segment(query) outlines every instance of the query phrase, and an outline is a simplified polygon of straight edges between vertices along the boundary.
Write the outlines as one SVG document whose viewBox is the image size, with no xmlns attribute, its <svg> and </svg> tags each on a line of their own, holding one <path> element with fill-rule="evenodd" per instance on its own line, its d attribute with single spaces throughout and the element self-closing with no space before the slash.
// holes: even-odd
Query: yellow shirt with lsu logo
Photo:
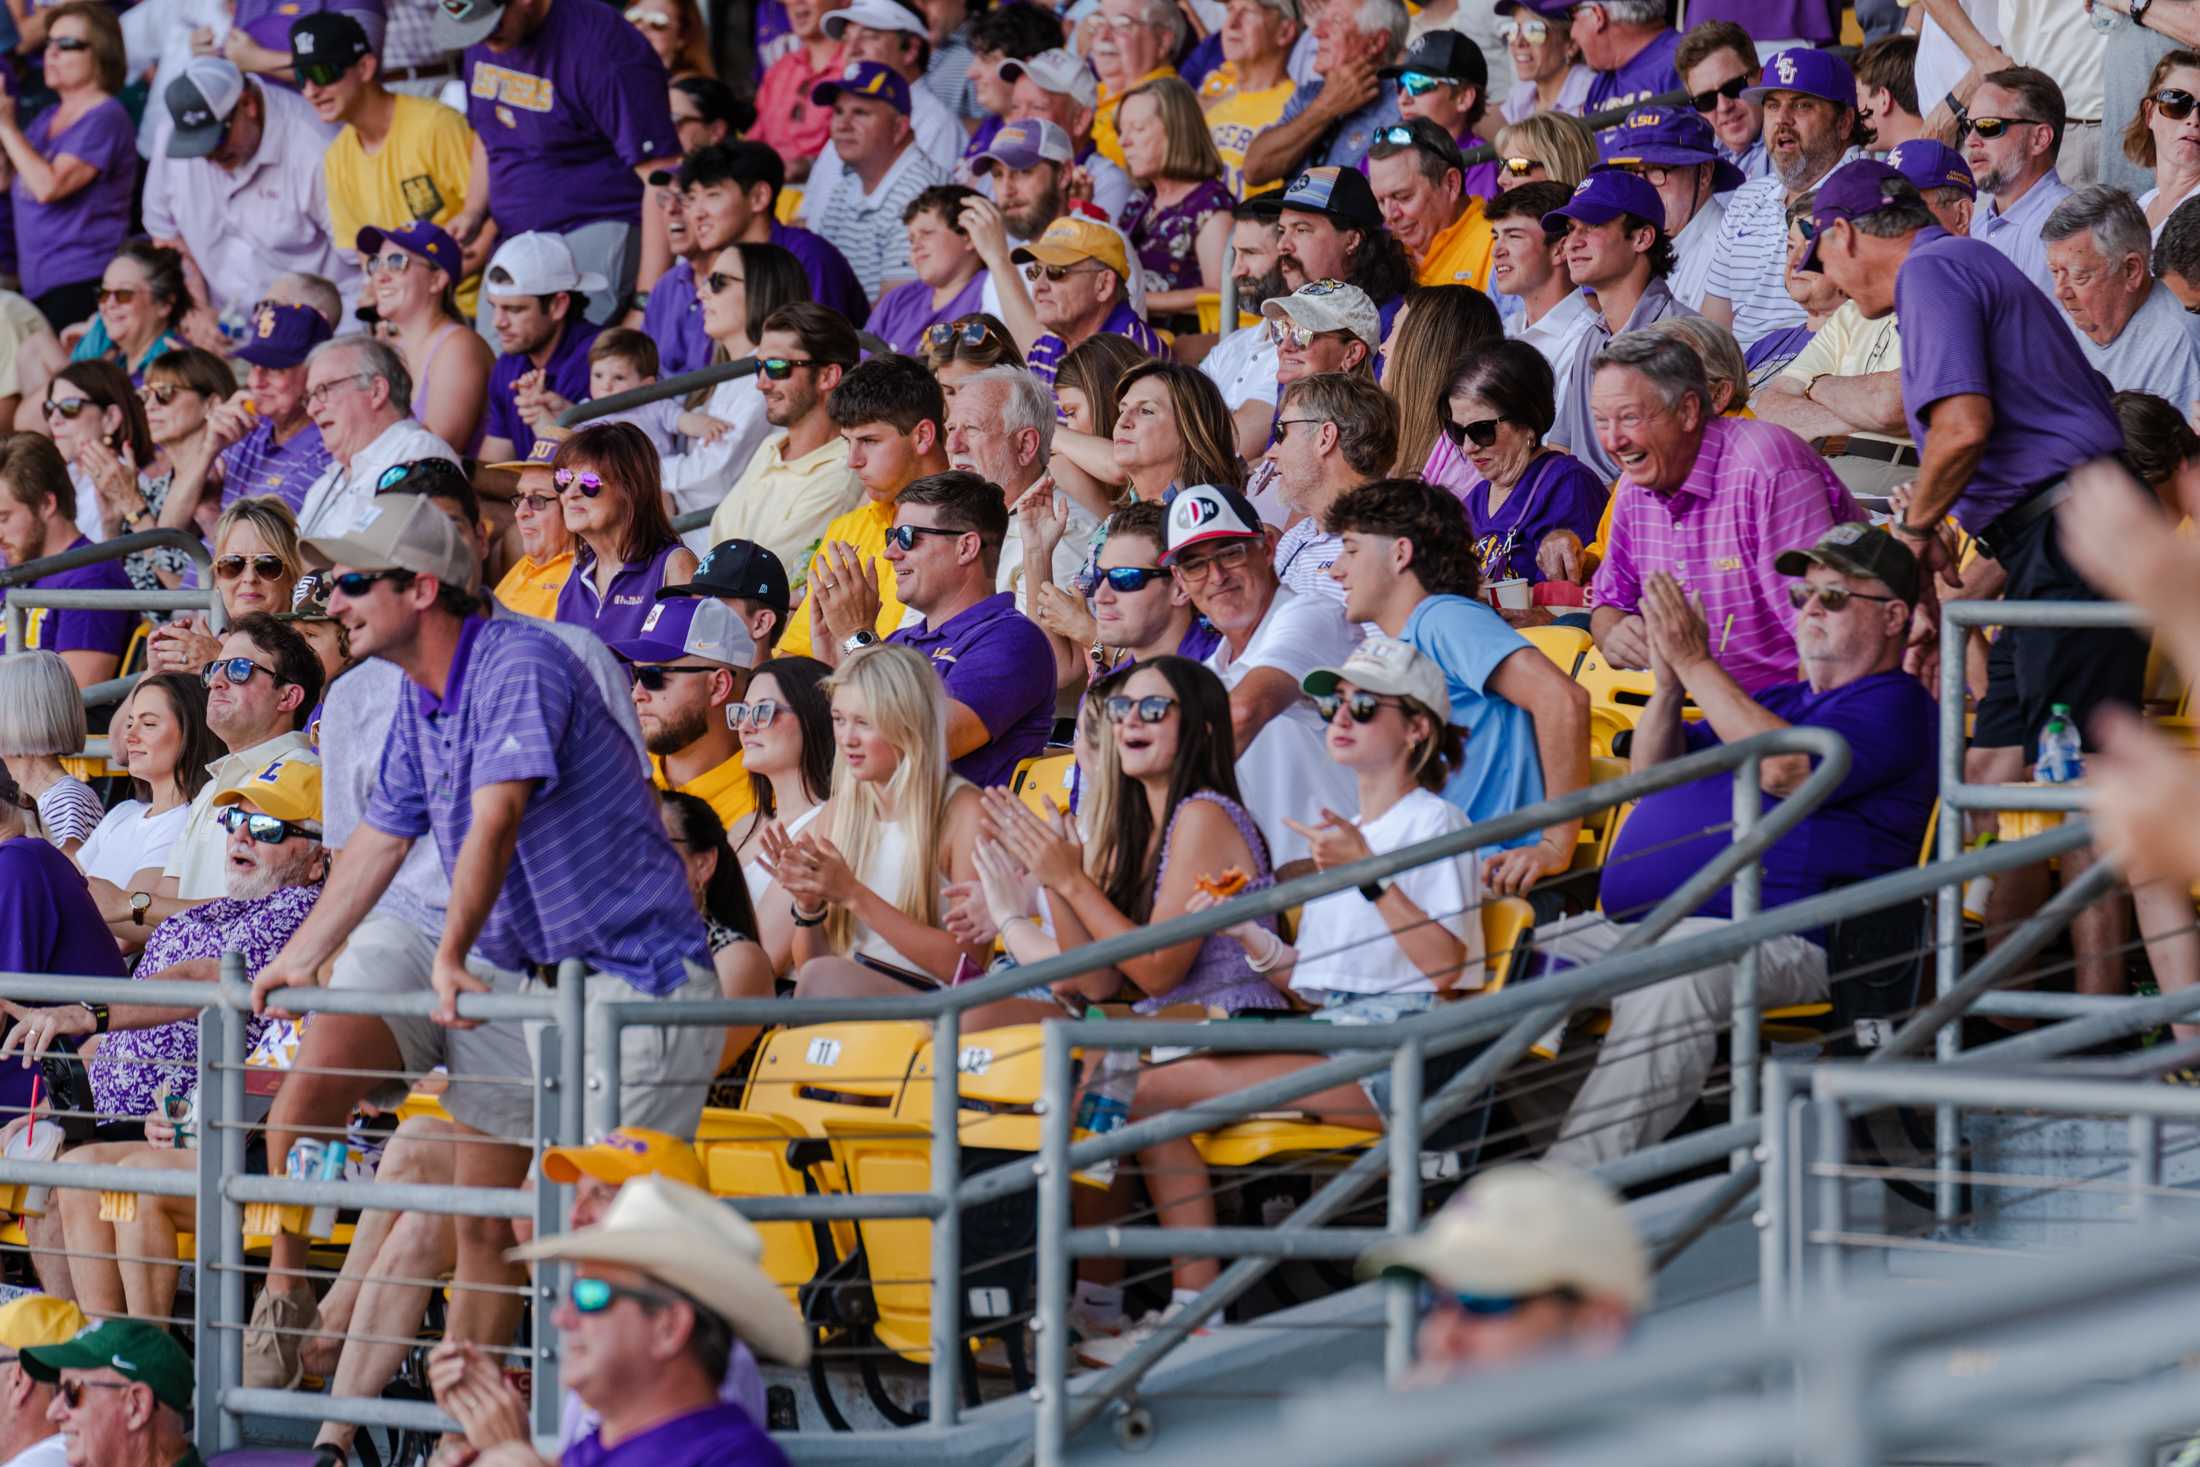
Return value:
<svg viewBox="0 0 2200 1467">
<path fill-rule="evenodd" d="M 323 162 L 332 235 L 341 249 L 349 250 L 362 227 L 389 228 L 423 218 L 443 226 L 464 207 L 475 134 L 464 115 L 431 99 L 397 93 L 390 133 L 376 153 L 366 154 L 354 127 L 347 124 L 330 144 Z M 457 301 L 463 318 L 472 319 L 479 282 L 475 276 L 462 284 Z"/>
<path fill-rule="evenodd" d="M 1288 77 L 1275 86 L 1257 91 L 1238 90 L 1232 77 L 1210 100 L 1202 95 L 1211 138 L 1226 167 L 1224 183 L 1235 196 L 1244 197 L 1246 188 L 1243 171 L 1246 151 L 1260 131 L 1277 123 L 1297 88 Z M 1227 62 L 1218 72 L 1232 72 Z"/>
</svg>

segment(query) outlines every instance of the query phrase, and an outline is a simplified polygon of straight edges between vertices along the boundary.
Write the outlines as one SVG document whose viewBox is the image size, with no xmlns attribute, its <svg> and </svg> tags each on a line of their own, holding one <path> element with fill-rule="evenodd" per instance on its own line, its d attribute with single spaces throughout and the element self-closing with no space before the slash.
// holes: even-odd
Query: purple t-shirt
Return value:
<svg viewBox="0 0 2200 1467">
<path fill-rule="evenodd" d="M 503 236 L 534 230 L 562 233 L 600 220 L 637 224 L 642 202 L 640 165 L 681 156 L 669 110 L 667 74 L 648 44 L 617 8 L 584 0 L 554 0 L 535 34 L 504 52 L 479 42 L 464 52 L 469 120 L 488 156 L 493 214 Z"/>
<path fill-rule="evenodd" d="M 922 350 L 928 328 L 936 323 L 943 324 L 983 310 L 983 294 L 989 273 L 982 269 L 943 307 L 933 306 L 933 288 L 919 280 L 904 283 L 885 292 L 871 314 L 866 329 L 883 339 L 895 352 L 917 356 Z"/>
<path fill-rule="evenodd" d="M 1846 738 L 1854 755 L 1848 776 L 1825 802 L 1764 854 L 1761 905 L 1768 909 L 1914 864 L 1936 794 L 1937 705 L 1917 680 L 1898 669 L 1869 676 L 1820 694 L 1806 682 L 1785 683 L 1756 693 L 1757 704 L 1793 726 L 1830 728 Z M 1606 914 L 1616 921 L 1636 921 L 1727 845 L 1732 821 L 1733 780 L 1725 774 L 1646 796 L 1622 827 L 1603 870 L 1600 899 Z M 1721 742 L 1706 722 L 1682 725 L 1691 752 Z M 1731 917 L 1730 890 L 1722 887 L 1695 915 Z M 1767 813 L 1781 802 L 1769 794 L 1762 798 Z"/>
<path fill-rule="evenodd" d="M 46 841 L 26 836 L 0 841 L 0 972 L 118 978 L 126 976 L 120 952 L 89 893 L 86 879 L 72 860 Z"/>
<path fill-rule="evenodd" d="M 138 613 L 123 611 L 65 610 L 45 606 L 26 609 L 26 650 L 107 652 L 119 656 L 125 651 Z M 34 589 L 133 590 L 122 560 L 109 560 L 49 574 L 28 584 Z M 74 550 L 91 544 L 89 539 L 80 535 L 65 549 Z M 7 648 L 4 629 L 0 629 L 0 651 L 18 650 Z"/>
<path fill-rule="evenodd" d="M 52 132 L 57 109 L 49 107 L 24 128 L 30 147 L 48 161 L 64 155 L 80 159 L 96 169 L 94 180 L 66 198 L 47 203 L 36 202 L 26 186 L 11 189 L 14 228 L 22 247 L 20 263 L 22 293 L 34 299 L 57 287 L 98 279 L 127 235 L 138 159 L 136 127 L 121 102 L 108 98 L 58 133 Z"/>
<path fill-rule="evenodd" d="M 515 381 L 537 365 L 526 354 L 500 354 L 493 364 L 488 386 L 483 436 L 511 441 L 514 459 L 526 459 L 535 441 L 535 433 L 516 407 Z M 547 387 L 573 404 L 590 398 L 590 364 L 587 352 L 602 328 L 579 318 L 577 300 L 543 369 Z"/>
<path fill-rule="evenodd" d="M 489 962 L 514 971 L 575 957 L 651 996 L 672 993 L 687 982 L 685 963 L 709 965 L 705 932 L 645 773 L 587 668 L 554 631 L 525 617 L 467 620 L 440 700 L 416 683 L 400 699 L 363 818 L 380 831 L 409 840 L 433 834 L 446 877 L 452 873 L 471 823 L 473 792 L 490 784 L 531 782 L 509 870 L 474 946 Z M 617 880 L 605 881 L 604 853 L 617 852 Z"/>
<path fill-rule="evenodd" d="M 1133 311 L 1127 302 L 1121 302 L 1103 323 L 1096 334 L 1124 336 L 1145 353 L 1157 357 L 1164 356 L 1163 344 L 1151 327 Z M 1027 368 L 1051 387 L 1054 383 L 1060 360 L 1072 348 L 1061 336 L 1050 331 L 1037 339 L 1027 357 Z"/>
<path fill-rule="evenodd" d="M 786 1457 L 765 1431 L 737 1406 L 721 1404 L 675 1419 L 623 1440 L 615 1449 L 601 1446 L 598 1428 L 567 1447 L 559 1467 L 785 1467 Z"/>
<path fill-rule="evenodd" d="M 651 288 L 645 312 L 643 330 L 659 347 L 659 377 L 673 376 L 709 364 L 713 343 L 705 331 L 692 263 L 682 258 Z"/>
<path fill-rule="evenodd" d="M 287 54 L 291 51 L 291 27 L 301 16 L 326 11 L 340 11 L 386 19 L 386 7 L 382 0 L 346 0 L 345 4 L 330 0 L 237 0 L 232 23 L 258 44 L 272 51 Z M 278 77 L 262 78 L 295 88 L 295 84 Z M 363 26 L 371 37 L 379 32 L 377 27 Z"/>
<path fill-rule="evenodd" d="M 869 300 L 858 277 L 841 251 L 821 236 L 802 228 L 774 222 L 770 225 L 768 242 L 790 251 L 801 264 L 810 282 L 812 300 L 839 312 L 852 323 L 864 321 L 870 313 Z"/>
<path fill-rule="evenodd" d="M 1966 530 L 1976 533 L 2025 496 L 2028 488 L 2066 473 L 2083 462 L 2118 451 L 2123 445 L 2106 380 L 2087 361 L 2059 308 L 1994 246 L 1929 227 L 1919 233 L 1896 279 L 1896 310 L 1903 324 L 1902 397 L 1912 438 L 1926 444 L 1928 409 L 1953 394 L 1985 394 L 1993 405 L 1993 426 L 1982 457 L 1953 511 Z"/>
<path fill-rule="evenodd" d="M 1050 665 L 1047 635 L 1016 609 L 1013 594 L 996 592 L 934 628 L 927 622 L 900 629 L 886 640 L 927 654 L 943 681 L 948 695 L 976 713 L 990 736 L 988 742 L 952 763 L 955 772 L 978 786 L 1006 786 L 1019 762 L 1043 751 L 1052 728 L 1055 693 L 1050 677 L 1034 673 Z"/>
<path fill-rule="evenodd" d="M 583 627 L 608 644 L 637 638 L 664 582 L 667 559 L 681 546 L 674 540 L 641 561 L 624 564 L 613 574 L 607 594 L 599 598 L 592 575 L 597 558 L 585 543 L 577 543 L 573 568 L 559 593 L 553 620 Z"/>
<path fill-rule="evenodd" d="M 1586 112 L 1592 115 L 1603 110 L 1637 104 L 1657 95 L 1680 90 L 1682 84 L 1673 60 L 1681 39 L 1677 32 L 1667 28 L 1641 50 L 1614 70 L 1597 72 L 1589 88 Z"/>
<path fill-rule="evenodd" d="M 334 461 L 324 446 L 318 425 L 309 420 L 306 426 L 281 445 L 275 444 L 273 421 L 262 417 L 243 438 L 222 452 L 220 460 L 223 470 L 222 508 L 226 509 L 239 498 L 271 495 L 279 498 L 296 514 L 312 485 Z"/>
<path fill-rule="evenodd" d="M 1739 25 L 1758 43 L 1799 39 L 1823 46 L 1837 38 L 1839 6 L 1830 6 L 1826 0 L 1691 0 L 1686 16 L 1691 26 L 1715 19 Z"/>
<path fill-rule="evenodd" d="M 1464 498 L 1482 582 L 1525 577 L 1534 583 L 1547 579 L 1535 563 L 1535 552 L 1545 536 L 1557 529 L 1569 529 L 1585 544 L 1591 543 L 1609 495 L 1605 486 L 1588 467 L 1571 455 L 1553 452 L 1534 459 L 1494 515 L 1489 510 L 1491 487 L 1487 479 L 1477 479 Z"/>
</svg>

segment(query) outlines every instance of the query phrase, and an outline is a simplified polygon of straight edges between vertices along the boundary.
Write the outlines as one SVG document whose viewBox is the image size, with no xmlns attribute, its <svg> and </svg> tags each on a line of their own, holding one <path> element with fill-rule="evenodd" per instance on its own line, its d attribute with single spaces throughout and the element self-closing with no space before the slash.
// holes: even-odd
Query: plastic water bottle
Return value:
<svg viewBox="0 0 2200 1467">
<path fill-rule="evenodd" d="M 345 1142 L 336 1139 L 325 1142 L 314 1179 L 326 1182 L 344 1180 L 349 1151 Z M 332 1237 L 339 1210 L 335 1205 L 321 1205 L 313 1208 L 307 1228 L 307 1237 L 324 1240 Z"/>
<path fill-rule="evenodd" d="M 1140 1058 L 1136 1050 L 1107 1050 L 1101 1058 L 1098 1073 L 1081 1098 L 1074 1127 L 1088 1139 L 1110 1133 L 1128 1122 L 1140 1067 Z M 1075 1180 L 1102 1189 L 1112 1186 L 1119 1159 L 1110 1157 L 1076 1171 Z M 1104 1017 L 1097 1008 L 1087 1010 L 1087 1019 L 1100 1019 Z"/>
<path fill-rule="evenodd" d="M 2037 779 L 2046 783 L 2062 783 L 2078 781 L 2083 775 L 2082 744 L 2068 705 L 2054 704 L 2051 708 L 2051 716 L 2039 735 L 2036 768 Z"/>
</svg>

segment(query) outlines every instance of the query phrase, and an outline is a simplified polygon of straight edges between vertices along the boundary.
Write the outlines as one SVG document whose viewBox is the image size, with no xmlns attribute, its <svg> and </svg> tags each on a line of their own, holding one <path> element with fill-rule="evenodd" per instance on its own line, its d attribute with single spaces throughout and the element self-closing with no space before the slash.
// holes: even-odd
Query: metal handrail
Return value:
<svg viewBox="0 0 2200 1467">
<path fill-rule="evenodd" d="M 53 574 L 157 549 L 171 548 L 183 551 L 210 582 L 211 578 L 211 554 L 197 536 L 181 529 L 158 528 L 119 536 L 35 559 L 14 567 L 0 567 L 0 589 L 22 585 Z"/>
<path fill-rule="evenodd" d="M 558 426 L 570 428 L 607 416 L 716 386 L 724 382 L 755 374 L 759 369 L 757 356 L 750 356 L 711 364 L 614 394 L 574 404 L 556 418 Z M 890 354 L 894 348 L 875 334 L 860 329 L 856 332 L 860 348 L 870 354 Z"/>
</svg>

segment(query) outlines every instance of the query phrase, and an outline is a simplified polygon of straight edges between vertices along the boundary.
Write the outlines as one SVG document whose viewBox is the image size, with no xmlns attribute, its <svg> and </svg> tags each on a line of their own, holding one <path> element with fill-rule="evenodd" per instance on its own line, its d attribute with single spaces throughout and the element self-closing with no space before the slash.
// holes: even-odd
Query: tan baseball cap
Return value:
<svg viewBox="0 0 2200 1467">
<path fill-rule="evenodd" d="M 435 578 L 439 582 L 475 595 L 480 590 L 480 556 L 456 521 L 424 495 L 401 494 L 376 498 L 361 515 L 351 531 L 341 536 L 315 537 L 304 542 L 313 553 L 335 564 L 362 571 L 403 570 Z"/>
<path fill-rule="evenodd" d="M 1124 236 L 1100 221 L 1068 214 L 1053 220 L 1039 239 L 1012 252 L 1012 260 L 1019 264 L 1034 262 L 1067 267 L 1088 260 L 1097 261 L 1125 279 L 1129 278 L 1129 265 Z"/>
<path fill-rule="evenodd" d="M 1422 1277 L 1444 1289 L 1494 1297 L 1523 1297 L 1568 1287 L 1587 1298 L 1615 1299 L 1639 1314 L 1649 1305 L 1653 1288 L 1646 1248 L 1615 1196 L 1601 1184 L 1572 1169 L 1548 1164 L 1498 1166 L 1476 1177 L 1422 1231 L 1397 1243 L 1380 1245 L 1362 1256 L 1357 1271 L 1365 1278 L 1398 1271 Z"/>
</svg>

